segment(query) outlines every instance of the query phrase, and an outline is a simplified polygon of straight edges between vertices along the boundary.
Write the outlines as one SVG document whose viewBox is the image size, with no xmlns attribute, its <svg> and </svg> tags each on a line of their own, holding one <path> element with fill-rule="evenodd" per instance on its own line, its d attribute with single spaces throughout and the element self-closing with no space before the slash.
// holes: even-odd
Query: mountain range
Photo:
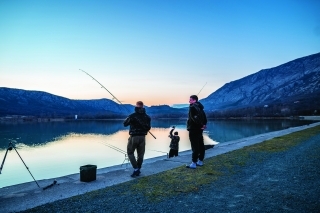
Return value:
<svg viewBox="0 0 320 213">
<path fill-rule="evenodd" d="M 270 69 L 265 69 L 240 79 L 226 84 L 205 98 L 200 101 L 209 111 L 225 111 L 236 113 L 238 117 L 242 111 L 247 112 L 245 109 L 264 109 L 262 111 L 267 111 L 270 115 L 286 111 L 292 114 L 312 114 L 320 112 L 320 53 L 315 54 L 300 58 L 294 60 Z"/>
<path fill-rule="evenodd" d="M 34 116 L 38 117 L 53 118 L 61 117 L 70 118 L 74 118 L 76 114 L 79 119 L 84 118 L 123 118 L 134 111 L 134 106 L 127 104 L 120 104 L 108 99 L 86 100 L 73 100 L 41 91 L 32 91 L 12 88 L 0 87 L 0 116 L 15 115 Z M 172 117 L 177 118 L 186 115 L 188 109 L 179 109 L 170 107 L 166 105 L 158 106 L 145 107 L 148 113 L 154 117 Z"/>
<path fill-rule="evenodd" d="M 274 116 L 312 114 L 320 114 L 320 53 L 315 54 L 296 59 L 273 68 L 260 70 L 260 71 L 240 79 L 228 83 L 223 86 L 200 101 L 204 106 L 209 117 L 223 117 Z M 31 91 L 13 88 L 0 87 L 0 116 L 13 115 L 22 115 L 42 117 L 74 117 L 74 115 L 85 118 L 121 118 L 132 112 L 134 106 L 127 104 L 120 104 L 108 99 L 86 100 L 74 100 L 40 91 Z M 188 108 L 181 106 L 183 108 L 175 108 L 165 105 L 146 107 L 148 112 L 152 117 L 175 118 L 186 117 Z"/>
</svg>

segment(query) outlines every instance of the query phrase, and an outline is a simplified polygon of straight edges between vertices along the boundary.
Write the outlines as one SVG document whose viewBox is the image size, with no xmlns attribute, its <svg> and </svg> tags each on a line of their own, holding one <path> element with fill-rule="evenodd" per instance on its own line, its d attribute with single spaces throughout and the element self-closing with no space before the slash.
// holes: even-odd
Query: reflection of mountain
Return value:
<svg viewBox="0 0 320 213">
<path fill-rule="evenodd" d="M 0 149 L 7 147 L 10 139 L 15 140 L 20 143 L 23 143 L 27 145 L 37 145 L 52 141 L 59 137 L 72 133 L 83 134 L 112 134 L 120 130 L 127 129 L 123 127 L 122 121 L 113 120 L 111 121 L 85 121 L 77 122 L 79 121 L 63 122 L 44 122 L 40 123 L 36 122 L 28 123 L 0 124 L 1 134 L 0 145 Z"/>
<path fill-rule="evenodd" d="M 23 143 L 30 146 L 35 145 L 40 145 L 49 142 L 54 141 L 58 138 L 72 133 L 79 134 L 99 134 L 110 135 L 122 130 L 128 131 L 130 127 L 123 127 L 123 120 L 108 120 L 104 121 L 76 121 L 64 122 L 26 123 L 4 124 L 0 123 L 0 149 L 6 149 L 10 139 L 15 140 L 19 143 Z M 239 139 L 264 133 L 312 123 L 314 121 L 296 120 L 209 120 L 207 128 L 208 136 L 211 139 L 218 142 L 222 142 Z M 185 129 L 186 127 L 186 119 L 176 120 L 178 119 L 152 119 L 152 128 L 161 128 L 168 129 L 168 133 L 172 126 Z"/>
<path fill-rule="evenodd" d="M 57 122 L 41 122 L 19 123 L 12 123 L 4 124 L 0 123 L 0 132 L 1 136 L 0 143 L 0 148 L 6 148 L 8 144 L 10 139 L 12 139 L 25 144 L 30 145 L 40 144 L 48 142 L 53 141 L 57 138 L 71 133 L 82 134 L 104 134 L 108 135 L 113 134 L 121 130 L 129 130 L 129 127 L 123 127 L 123 120 L 104 120 L 102 121 L 79 121 Z M 153 128 L 169 128 L 174 125 L 185 125 L 186 120 L 176 120 L 158 119 L 160 120 L 153 119 L 151 124 Z"/>
<path fill-rule="evenodd" d="M 186 125 L 186 123 L 187 119 L 153 119 L 152 122 L 152 127 L 157 128 L 171 128 L 173 126 L 182 125 Z"/>
</svg>

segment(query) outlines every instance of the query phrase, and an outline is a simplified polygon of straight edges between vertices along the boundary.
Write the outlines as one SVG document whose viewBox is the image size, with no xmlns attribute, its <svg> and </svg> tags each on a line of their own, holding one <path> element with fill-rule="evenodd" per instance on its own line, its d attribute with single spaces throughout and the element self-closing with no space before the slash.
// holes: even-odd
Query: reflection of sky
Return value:
<svg viewBox="0 0 320 213">
<path fill-rule="evenodd" d="M 80 166 L 90 164 L 97 165 L 98 169 L 114 165 L 122 164 L 125 158 L 124 154 L 109 147 L 105 144 L 109 144 L 118 148 L 126 151 L 127 141 L 129 136 L 127 130 L 121 130 L 109 135 L 101 134 L 87 134 L 71 133 L 55 139 L 55 141 L 35 146 L 18 145 L 17 150 L 22 158 L 37 181 L 38 180 L 62 176 L 75 173 L 79 173 Z M 9 151 L 0 178 L 0 187 L 26 182 L 34 181 L 16 153 L 12 151 Z M 146 148 L 145 159 L 160 156 L 166 156 L 169 150 L 170 137 L 168 137 L 170 129 L 162 128 L 154 128 L 150 131 L 158 138 L 154 139 L 149 133 L 146 138 Z M 176 128 L 181 138 L 180 147 L 180 151 L 189 150 L 190 146 L 188 138 L 188 132 L 184 129 Z M 5 150 L 1 150 L 0 156 L 4 156 Z"/>
</svg>

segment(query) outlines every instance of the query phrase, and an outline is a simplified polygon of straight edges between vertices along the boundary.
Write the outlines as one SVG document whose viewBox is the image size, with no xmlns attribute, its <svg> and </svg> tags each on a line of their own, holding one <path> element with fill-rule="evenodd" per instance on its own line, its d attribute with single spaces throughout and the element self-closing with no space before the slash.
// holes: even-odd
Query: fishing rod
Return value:
<svg viewBox="0 0 320 213">
<path fill-rule="evenodd" d="M 125 158 L 122 164 L 120 165 L 122 166 L 126 160 L 128 164 L 129 163 L 129 159 L 126 151 L 123 150 L 117 147 L 107 143 L 100 143 L 107 146 L 112 149 L 121 153 L 125 155 Z"/>
<path fill-rule="evenodd" d="M 207 81 L 202 88 L 200 90 L 197 95 L 198 97 L 199 94 L 205 86 L 207 83 Z"/>
<path fill-rule="evenodd" d="M 104 145 L 108 146 L 108 147 L 117 151 L 123 154 L 127 154 L 127 152 L 117 147 L 110 144 L 105 143 L 101 143 Z"/>
<path fill-rule="evenodd" d="M 127 111 L 129 114 L 130 112 L 126 107 L 126 106 L 122 104 L 122 102 L 118 99 L 104 86 L 97 80 L 95 78 L 85 71 L 81 69 L 78 69 L 83 72 L 89 76 L 101 86 L 101 88 L 104 88 L 113 98 L 113 100 L 115 100 L 123 106 L 124 106 L 124 107 Z M 155 139 L 157 138 L 149 131 L 148 131 L 154 138 Z M 141 124 L 139 120 L 137 121 Z"/>
</svg>

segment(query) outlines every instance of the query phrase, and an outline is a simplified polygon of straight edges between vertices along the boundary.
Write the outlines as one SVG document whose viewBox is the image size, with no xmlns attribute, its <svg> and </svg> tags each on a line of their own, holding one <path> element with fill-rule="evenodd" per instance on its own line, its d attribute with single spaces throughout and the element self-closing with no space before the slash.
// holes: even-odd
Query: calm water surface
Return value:
<svg viewBox="0 0 320 213">
<path fill-rule="evenodd" d="M 0 187 L 15 185 L 21 183 L 34 181 L 22 161 L 23 160 L 36 180 L 52 178 L 63 176 L 70 174 L 79 173 L 80 166 L 90 164 L 97 165 L 97 169 L 122 164 L 125 159 L 124 154 L 108 147 L 109 144 L 125 151 L 128 137 L 128 127 L 123 127 L 122 120 L 114 120 L 112 121 L 79 121 L 36 123 L 0 123 L 0 163 L 2 163 L 10 140 L 14 143 L 16 148 L 22 159 L 21 160 L 15 150 L 9 151 L 5 160 L 0 176 Z M 312 121 L 294 120 L 213 120 L 208 122 L 208 127 L 204 135 L 205 140 L 205 144 L 215 144 L 247 137 L 264 133 L 312 123 Z M 154 139 L 149 133 L 147 136 L 145 159 L 161 156 L 165 157 L 169 150 L 169 146 L 170 140 L 168 136 L 171 126 L 175 126 L 181 138 L 179 151 L 183 151 L 191 149 L 185 120 L 153 120 L 151 132 L 158 139 Z"/>
</svg>

